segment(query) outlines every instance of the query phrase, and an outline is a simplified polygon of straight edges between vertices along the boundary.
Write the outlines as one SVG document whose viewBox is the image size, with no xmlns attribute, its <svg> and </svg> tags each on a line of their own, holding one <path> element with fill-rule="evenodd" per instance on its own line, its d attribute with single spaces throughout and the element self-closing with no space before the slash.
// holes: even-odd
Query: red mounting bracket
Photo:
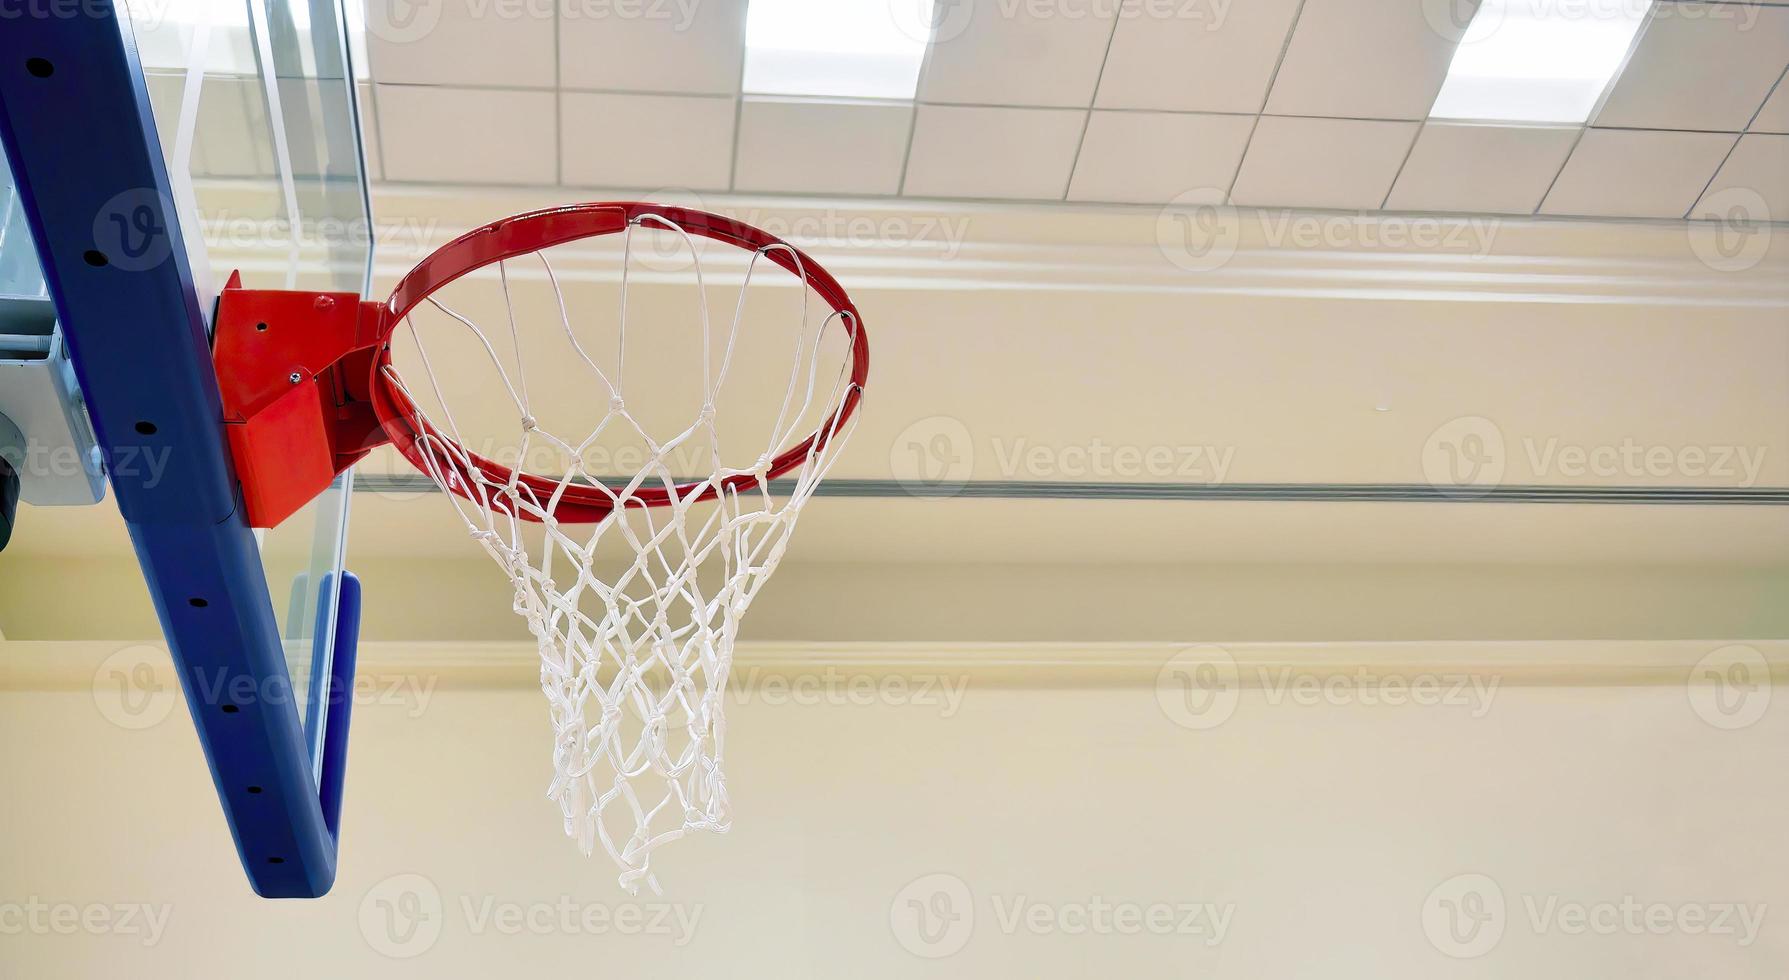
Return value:
<svg viewBox="0 0 1789 980">
<path fill-rule="evenodd" d="M 213 358 L 223 400 L 225 425 L 250 527 L 273 528 L 321 493 L 335 478 L 388 439 L 372 407 L 368 388 L 376 349 L 383 343 L 378 330 L 384 307 L 352 293 L 243 289 L 235 272 L 219 297 L 213 340 Z"/>
</svg>

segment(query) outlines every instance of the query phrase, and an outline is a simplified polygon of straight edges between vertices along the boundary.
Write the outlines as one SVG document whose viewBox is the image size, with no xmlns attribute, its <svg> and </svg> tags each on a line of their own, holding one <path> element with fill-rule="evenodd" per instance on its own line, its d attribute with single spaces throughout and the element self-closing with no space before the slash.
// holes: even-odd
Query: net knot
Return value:
<svg viewBox="0 0 1789 980">
<path fill-rule="evenodd" d="M 711 402 L 707 402 L 702 407 L 698 416 L 698 421 L 702 424 L 706 425 L 712 423 L 716 416 L 716 406 Z"/>
<path fill-rule="evenodd" d="M 532 415 L 523 415 L 521 418 L 521 425 L 524 431 L 534 431 L 537 427 L 537 421 Z"/>
<path fill-rule="evenodd" d="M 609 409 L 611 413 L 620 413 L 624 411 L 625 405 L 623 397 L 617 393 L 610 398 L 609 405 Z"/>
</svg>

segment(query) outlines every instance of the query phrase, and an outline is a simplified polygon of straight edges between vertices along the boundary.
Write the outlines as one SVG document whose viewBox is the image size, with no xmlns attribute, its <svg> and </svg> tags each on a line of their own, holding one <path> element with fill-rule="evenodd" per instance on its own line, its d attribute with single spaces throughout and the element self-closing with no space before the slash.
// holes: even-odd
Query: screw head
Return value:
<svg viewBox="0 0 1789 980">
<path fill-rule="evenodd" d="M 314 302 L 315 308 L 320 311 L 331 309 L 335 302 L 333 298 L 327 295 L 318 295 Z"/>
<path fill-rule="evenodd" d="M 302 376 L 300 372 L 294 371 L 289 374 L 289 382 L 296 385 L 302 381 Z"/>
</svg>

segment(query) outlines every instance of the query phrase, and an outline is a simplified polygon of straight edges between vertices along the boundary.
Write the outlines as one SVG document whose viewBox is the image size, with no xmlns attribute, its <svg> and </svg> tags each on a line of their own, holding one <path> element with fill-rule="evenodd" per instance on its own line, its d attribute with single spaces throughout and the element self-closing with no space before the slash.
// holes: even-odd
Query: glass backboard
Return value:
<svg viewBox="0 0 1789 980">
<path fill-rule="evenodd" d="M 195 280 L 208 311 L 231 273 L 240 273 L 244 287 L 366 292 L 369 287 L 373 239 L 358 110 L 358 58 L 349 39 L 358 26 L 341 0 L 130 0 L 129 14 Z M 313 696 L 329 669 L 352 477 L 346 473 L 331 488 L 277 528 L 259 536 L 263 568 L 279 625 L 297 707 L 305 723 L 314 766 L 320 766 L 326 704 Z"/>
</svg>

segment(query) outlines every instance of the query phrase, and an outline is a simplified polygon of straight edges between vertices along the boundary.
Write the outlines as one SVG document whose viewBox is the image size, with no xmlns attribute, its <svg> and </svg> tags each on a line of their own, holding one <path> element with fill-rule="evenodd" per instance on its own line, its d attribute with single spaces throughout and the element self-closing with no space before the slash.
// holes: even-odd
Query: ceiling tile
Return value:
<svg viewBox="0 0 1789 980">
<path fill-rule="evenodd" d="M 1203 199 L 1222 204 L 1247 144 L 1255 122 L 1251 116 L 1095 111 L 1088 123 L 1068 192 L 1068 200 L 1132 203 L 1166 203 L 1190 191 L 1209 189 Z"/>
<path fill-rule="evenodd" d="M 1703 205 L 1740 200 L 1731 192 L 1750 191 L 1762 199 L 1770 219 L 1781 221 L 1789 220 L 1789 135 L 1751 134 L 1742 136 L 1698 204 L 1698 218 Z"/>
<path fill-rule="evenodd" d="M 376 92 L 383 135 L 383 169 L 386 180 L 547 184 L 556 178 L 554 93 L 507 90 L 503 91 L 405 86 L 378 84 Z"/>
<path fill-rule="evenodd" d="M 738 90 L 744 46 L 746 0 L 703 0 L 699 2 L 639 2 L 636 16 L 622 16 L 625 5 L 602 0 L 560 0 L 559 44 L 561 84 L 568 89 L 596 89 L 646 92 L 732 95 Z"/>
<path fill-rule="evenodd" d="M 914 110 L 910 104 L 838 102 L 749 98 L 742 104 L 734 184 L 738 190 L 857 194 L 897 194 Z"/>
<path fill-rule="evenodd" d="M 194 149 L 190 172 L 214 176 L 266 176 L 275 174 L 272 131 L 267 120 L 265 95 L 262 84 L 256 79 L 207 75 L 202 82 L 198 117 L 195 124 Z"/>
<path fill-rule="evenodd" d="M 1735 141 L 1734 135 L 1710 133 L 1590 129 L 1583 135 L 1540 210 L 1549 214 L 1681 218 L 1691 208 Z"/>
<path fill-rule="evenodd" d="M 506 3 L 493 0 L 367 0 L 367 44 L 372 79 L 382 83 L 476 86 L 495 85 L 548 88 L 555 86 L 555 16 L 551 5 Z"/>
<path fill-rule="evenodd" d="M 343 139 L 351 134 L 331 126 L 318 128 L 325 120 L 340 118 L 333 114 L 347 103 L 346 82 L 341 78 L 279 78 L 277 87 L 286 133 L 287 150 L 291 156 L 293 172 L 300 178 L 314 179 L 322 175 L 330 162 L 329 143 L 331 139 Z M 264 104 L 264 98 L 250 97 L 258 109 Z M 330 115 L 323 112 L 325 103 L 331 107 Z M 271 134 L 264 138 L 272 145 Z"/>
<path fill-rule="evenodd" d="M 1260 110 L 1298 8 L 1298 0 L 1251 0 L 1245 3 L 1214 4 L 1129 0 L 1123 9 L 1100 79 L 1096 107 L 1182 111 L 1255 113 Z M 1171 11 L 1177 16 L 1151 16 L 1154 11 Z"/>
<path fill-rule="evenodd" d="M 202 78 L 190 157 L 182 163 L 174 159 L 177 150 L 172 137 L 160 141 L 165 161 L 172 172 L 198 176 L 259 176 L 273 173 L 270 140 L 263 107 L 261 84 L 251 79 L 208 74 Z M 186 80 L 186 74 L 146 70 L 144 76 L 151 107 L 161 133 L 173 134 L 178 126 Z"/>
<path fill-rule="evenodd" d="M 377 180 L 383 177 L 380 140 L 377 115 L 377 108 L 372 85 L 363 83 L 357 86 L 357 97 L 361 120 L 362 140 L 368 180 Z"/>
<path fill-rule="evenodd" d="M 1059 199 L 1065 191 L 1087 112 L 1081 110 L 919 106 L 903 192 L 912 196 Z"/>
<path fill-rule="evenodd" d="M 1528 127 L 1433 123 L 1424 125 L 1385 205 L 1392 210 L 1476 212 L 1530 214 L 1536 209 L 1571 152 L 1580 132 L 1577 127 Z"/>
<path fill-rule="evenodd" d="M 1011 105 L 1085 107 L 1091 103 L 1115 18 L 1116 8 L 1112 3 L 1064 4 L 1016 3 L 1012 0 L 954 0 L 956 8 L 940 17 L 919 87 L 919 101 Z"/>
<path fill-rule="evenodd" d="M 1155 0 L 1129 0 L 1121 13 L 1094 104 L 1103 109 L 1165 109 L 1187 113 L 1257 113 L 1261 107 L 1299 7 L 1299 0 L 1252 0 L 1246 4 L 1164 4 Z M 1185 16 L 1149 16 L 1158 9 L 1169 9 Z"/>
<path fill-rule="evenodd" d="M 1377 209 L 1382 203 L 1419 127 L 1419 123 L 1305 118 L 1262 117 L 1249 145 L 1230 199 L 1235 204 L 1249 206 L 1304 207 L 1351 209 Z"/>
<path fill-rule="evenodd" d="M 1789 81 L 1779 80 L 1774 91 L 1767 100 L 1749 128 L 1754 132 L 1779 133 L 1789 133 Z"/>
<path fill-rule="evenodd" d="M 1593 123 L 1599 127 L 1742 131 L 1789 62 L 1789 8 L 1732 4 L 1658 3 L 1636 47 Z"/>
<path fill-rule="evenodd" d="M 185 79 L 184 74 L 145 70 L 143 76 L 153 118 L 160 132 L 173 132 L 178 122 Z M 164 141 L 163 154 L 171 153 L 171 141 Z"/>
<path fill-rule="evenodd" d="M 1444 78 L 1456 43 L 1448 31 L 1430 22 L 1438 3 L 1377 0 L 1306 0 L 1268 100 L 1267 111 L 1275 114 L 1410 120 L 1425 119 Z"/>
<path fill-rule="evenodd" d="M 736 100 L 724 97 L 618 95 L 565 92 L 561 96 L 562 134 L 562 182 L 569 185 L 655 189 L 678 188 L 698 190 L 725 189 L 729 182 Z"/>
</svg>

